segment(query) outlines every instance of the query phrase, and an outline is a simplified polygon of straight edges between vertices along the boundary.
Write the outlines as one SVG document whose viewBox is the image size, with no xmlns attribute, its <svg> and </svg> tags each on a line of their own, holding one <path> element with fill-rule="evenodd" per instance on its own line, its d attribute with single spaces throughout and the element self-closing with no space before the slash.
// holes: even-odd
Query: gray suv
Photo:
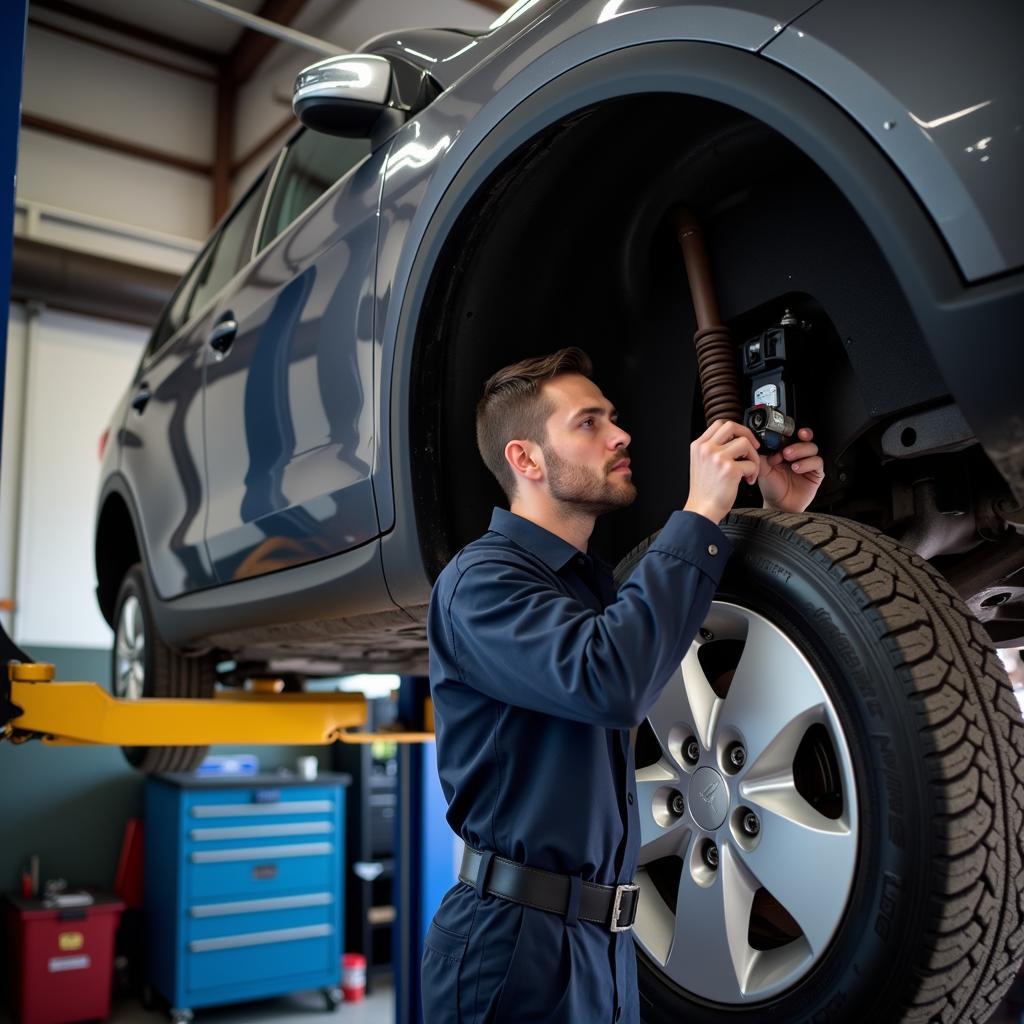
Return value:
<svg viewBox="0 0 1024 1024">
<path fill-rule="evenodd" d="M 771 446 L 794 420 L 814 426 L 829 474 L 809 515 L 767 513 L 746 490 L 724 527 L 738 544 L 706 624 L 651 717 L 636 726 L 637 787 L 644 836 L 636 939 L 646 1021 L 985 1021 L 1010 984 L 1024 954 L 1024 725 L 993 647 L 1024 648 L 1024 343 L 1022 6 L 998 0 L 970 12 L 955 5 L 743 0 L 728 5 L 666 0 L 520 0 L 484 34 L 424 29 L 388 34 L 302 73 L 294 102 L 303 125 L 214 233 L 168 305 L 112 422 L 96 528 L 97 599 L 114 632 L 115 689 L 121 696 L 199 696 L 268 672 L 290 682 L 348 671 L 425 672 L 424 616 L 432 580 L 459 547 L 482 531 L 499 494 L 474 450 L 473 409 L 484 379 L 502 364 L 573 342 L 588 350 L 631 435 L 638 502 L 600 525 L 595 544 L 627 574 L 650 536 L 687 495 L 687 448 L 723 389 Z M 710 328 L 690 300 L 695 271 L 673 229 L 683 206 L 701 231 L 719 321 Z M 715 829 L 691 814 L 692 778 L 706 765 L 726 779 L 730 807 Z M 125 751 L 143 770 L 191 767 L 203 752 L 170 748 Z"/>
</svg>

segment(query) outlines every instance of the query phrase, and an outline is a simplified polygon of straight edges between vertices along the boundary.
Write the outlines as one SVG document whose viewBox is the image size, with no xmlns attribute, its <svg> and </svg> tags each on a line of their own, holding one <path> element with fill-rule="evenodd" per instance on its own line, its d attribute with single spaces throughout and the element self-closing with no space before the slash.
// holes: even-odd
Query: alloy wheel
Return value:
<svg viewBox="0 0 1024 1024">
<path fill-rule="evenodd" d="M 115 668 L 114 691 L 116 697 L 124 699 L 140 699 L 144 694 L 146 641 L 144 617 L 140 601 L 134 594 L 129 594 L 122 603 L 115 638 Z"/>
<path fill-rule="evenodd" d="M 637 943 L 673 984 L 694 995 L 719 1004 L 742 1005 L 774 997 L 806 976 L 823 955 L 844 916 L 852 887 L 858 847 L 857 802 L 851 757 L 835 707 L 821 678 L 789 636 L 761 615 L 732 603 L 715 602 L 698 636 L 649 717 L 638 740 L 637 790 L 641 824 L 640 902 L 634 930 Z"/>
</svg>

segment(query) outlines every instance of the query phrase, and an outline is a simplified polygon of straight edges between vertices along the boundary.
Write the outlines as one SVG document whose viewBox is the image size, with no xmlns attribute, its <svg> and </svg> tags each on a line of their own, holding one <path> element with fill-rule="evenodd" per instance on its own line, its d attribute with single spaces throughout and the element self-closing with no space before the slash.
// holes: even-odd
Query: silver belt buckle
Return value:
<svg viewBox="0 0 1024 1024">
<path fill-rule="evenodd" d="M 623 926 L 618 923 L 621 910 L 621 905 L 623 894 L 627 892 L 636 892 L 640 886 L 631 883 L 618 885 L 616 887 L 614 900 L 611 917 L 610 932 L 622 932 L 632 930 L 632 923 Z"/>
</svg>

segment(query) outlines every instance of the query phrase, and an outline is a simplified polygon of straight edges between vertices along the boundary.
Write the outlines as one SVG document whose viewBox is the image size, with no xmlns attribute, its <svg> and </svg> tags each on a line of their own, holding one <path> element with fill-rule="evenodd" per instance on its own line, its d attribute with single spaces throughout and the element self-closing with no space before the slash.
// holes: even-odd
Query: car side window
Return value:
<svg viewBox="0 0 1024 1024">
<path fill-rule="evenodd" d="M 337 181 L 371 152 L 371 145 L 369 139 L 352 139 L 331 136 L 312 131 L 305 131 L 295 139 L 287 149 L 270 198 L 259 244 L 260 250 L 278 235 Z"/>
<path fill-rule="evenodd" d="M 209 248 L 205 248 L 183 278 L 152 335 L 146 349 L 144 359 L 148 359 L 162 347 L 164 343 L 184 325 L 197 276 L 209 257 Z"/>
<path fill-rule="evenodd" d="M 259 182 L 250 192 L 222 227 L 210 248 L 211 254 L 203 266 L 188 307 L 189 315 L 202 309 L 207 303 L 250 259 L 253 239 L 264 193 L 263 183 Z"/>
</svg>

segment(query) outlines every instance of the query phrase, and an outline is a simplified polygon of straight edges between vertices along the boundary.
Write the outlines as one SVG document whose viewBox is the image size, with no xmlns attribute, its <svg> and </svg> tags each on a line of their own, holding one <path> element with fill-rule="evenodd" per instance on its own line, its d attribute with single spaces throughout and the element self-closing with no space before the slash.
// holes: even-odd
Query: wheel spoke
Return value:
<svg viewBox="0 0 1024 1024">
<path fill-rule="evenodd" d="M 684 783 L 680 781 L 680 774 L 666 758 L 658 763 L 636 771 L 637 798 L 641 833 L 640 863 L 644 864 L 664 856 L 681 853 L 680 844 L 684 844 L 688 835 L 684 817 L 673 812 L 670 804 L 671 794 L 684 790 Z"/>
<path fill-rule="evenodd" d="M 842 916 L 852 879 L 856 858 L 855 833 L 844 819 L 832 820 L 821 815 L 798 793 L 792 783 L 787 787 L 781 783 L 758 794 L 741 790 L 748 802 L 759 805 L 760 831 L 756 847 L 751 851 L 739 851 L 739 855 L 754 876 L 797 922 L 814 956 L 821 953 L 829 941 Z"/>
<path fill-rule="evenodd" d="M 717 719 L 717 729 L 733 732 L 743 737 L 747 754 L 747 773 L 775 770 L 791 763 L 802 736 L 810 725 L 823 719 L 825 706 L 824 692 L 811 666 L 795 646 L 774 626 L 757 616 L 751 616 L 744 649 Z M 770 754 L 770 764 L 757 764 L 766 752 Z"/>
<path fill-rule="evenodd" d="M 681 763 L 680 745 L 691 734 L 696 736 L 705 750 L 710 748 L 714 717 L 719 701 L 711 687 L 697 657 L 698 644 L 692 644 L 680 667 L 673 675 L 649 716 L 649 722 L 664 751 Z"/>
<path fill-rule="evenodd" d="M 665 968 L 667 974 L 682 987 L 716 1001 L 732 1004 L 743 1000 L 757 953 L 749 945 L 748 939 L 751 905 L 758 886 L 741 862 L 736 859 L 731 844 L 724 844 L 719 848 L 720 864 L 707 886 L 700 884 L 693 875 L 696 852 L 682 873 L 676 911 L 676 933 Z"/>
</svg>

